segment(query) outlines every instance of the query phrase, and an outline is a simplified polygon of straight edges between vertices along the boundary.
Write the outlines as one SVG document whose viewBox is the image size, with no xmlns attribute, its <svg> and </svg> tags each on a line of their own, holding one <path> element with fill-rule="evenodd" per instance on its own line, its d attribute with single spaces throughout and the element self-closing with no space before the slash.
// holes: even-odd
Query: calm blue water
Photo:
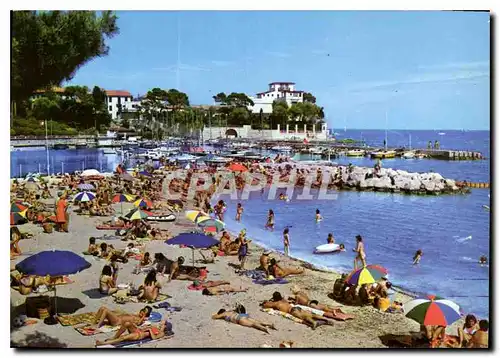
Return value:
<svg viewBox="0 0 500 358">
<path fill-rule="evenodd" d="M 368 263 L 380 264 L 388 268 L 391 281 L 404 288 L 421 293 L 434 293 L 454 300 L 466 311 L 484 317 L 488 316 L 489 275 L 487 267 L 481 267 L 476 263 L 481 255 L 489 255 L 490 214 L 482 209 L 482 205 L 490 205 L 489 189 L 474 189 L 470 195 L 460 196 L 422 197 L 380 193 L 341 192 L 335 201 L 292 201 L 288 203 L 276 200 L 267 201 L 267 193 L 263 196 L 257 194 L 243 204 L 245 209 L 242 225 L 234 222 L 236 202 L 224 197 L 229 205 L 226 220 L 229 229 L 234 231 L 246 228 L 250 237 L 270 248 L 282 251 L 282 232 L 285 226 L 291 226 L 291 255 L 315 264 L 345 271 L 352 269 L 354 240 L 357 234 L 364 236 Z M 438 131 L 388 131 L 388 146 L 408 146 L 410 132 L 413 148 L 424 148 L 429 140 L 439 140 L 442 148 L 481 151 L 485 157 L 490 157 L 490 132 L 486 131 L 443 131 L 446 135 L 438 135 Z M 476 161 L 452 161 L 391 159 L 383 161 L 383 166 L 418 172 L 433 170 L 448 178 L 486 182 L 490 181 L 490 160 Z M 116 155 L 105 155 L 99 149 L 50 150 L 51 172 L 70 171 L 93 168 L 103 171 L 112 171 L 122 159 Z M 30 171 L 46 171 L 46 151 L 42 149 L 11 152 L 11 177 L 18 176 L 20 170 L 25 174 Z M 382 145 L 386 131 L 341 130 L 339 138 L 364 139 L 368 145 Z M 343 242 L 347 248 L 347 252 L 335 255 L 315 255 L 311 253 L 317 245 L 325 243 L 328 232 L 333 232 L 338 242 Z M 273 209 L 276 215 L 276 229 L 273 233 L 263 229 L 268 209 Z M 372 166 L 374 162 L 366 158 L 341 158 L 333 160 L 339 163 Z M 422 249 L 425 255 L 417 268 L 411 265 L 413 254 L 418 249 Z M 318 224 L 314 223 L 314 213 L 318 207 L 326 220 Z M 472 240 L 462 240 L 471 235 Z M 302 159 L 311 159 L 306 155 Z"/>
<path fill-rule="evenodd" d="M 242 224 L 236 223 L 234 217 L 237 200 L 232 201 L 229 197 L 222 197 L 229 203 L 225 220 L 230 230 L 236 231 L 246 227 L 249 237 L 270 248 L 282 251 L 282 231 L 286 226 L 290 226 L 292 256 L 306 260 L 314 264 L 349 272 L 353 267 L 355 238 L 358 233 L 364 237 L 368 263 L 380 264 L 388 268 L 390 280 L 401 287 L 417 293 L 433 293 L 454 300 L 467 312 L 472 312 L 482 317 L 487 317 L 489 309 L 489 268 L 476 264 L 481 254 L 489 257 L 490 227 L 490 215 L 481 206 L 490 204 L 489 189 L 474 189 L 470 195 L 425 197 L 378 193 L 341 192 L 335 201 L 292 201 L 288 203 L 277 200 L 268 200 L 266 191 L 263 195 L 257 194 L 243 204 L 245 210 Z M 412 160 L 395 159 L 383 161 L 383 166 L 419 172 L 433 170 L 447 177 L 485 182 L 489 182 L 489 160 L 470 162 L 454 162 L 427 160 Z M 428 139 L 438 138 L 443 148 L 479 150 L 489 158 L 489 132 L 447 132 L 443 137 L 432 132 L 412 131 L 412 143 L 415 148 L 417 137 L 422 142 L 421 147 L 426 145 Z M 324 243 L 329 232 L 333 232 L 338 243 L 343 242 L 348 249 L 345 253 L 330 255 L 316 255 L 312 253 L 315 247 Z M 268 209 L 273 209 L 276 216 L 276 228 L 274 232 L 264 230 Z M 363 158 L 346 158 L 334 161 L 359 165 L 374 165 L 371 160 Z M 373 141 L 380 136 L 382 142 L 385 135 L 384 131 L 363 131 L 363 137 Z M 425 253 L 419 266 L 412 266 L 412 256 L 419 248 Z M 408 138 L 403 135 L 392 138 L 389 133 L 389 145 L 404 145 Z M 314 218 L 316 208 L 320 210 L 325 219 L 316 225 Z M 346 137 L 355 138 L 361 131 L 348 131 Z"/>
</svg>

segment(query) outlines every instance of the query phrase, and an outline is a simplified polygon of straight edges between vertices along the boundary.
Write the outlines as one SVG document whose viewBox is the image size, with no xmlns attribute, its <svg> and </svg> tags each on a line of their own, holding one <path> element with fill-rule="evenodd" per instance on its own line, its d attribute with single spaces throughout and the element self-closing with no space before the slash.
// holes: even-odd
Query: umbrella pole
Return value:
<svg viewBox="0 0 500 358">
<path fill-rule="evenodd" d="M 195 267 L 194 256 L 194 248 L 192 248 L 192 257 L 193 269 Z"/>
<path fill-rule="evenodd" d="M 57 299 L 56 288 L 57 286 L 54 282 L 54 317 L 57 317 Z"/>
<path fill-rule="evenodd" d="M 123 202 L 121 202 L 121 213 L 123 216 Z"/>
</svg>

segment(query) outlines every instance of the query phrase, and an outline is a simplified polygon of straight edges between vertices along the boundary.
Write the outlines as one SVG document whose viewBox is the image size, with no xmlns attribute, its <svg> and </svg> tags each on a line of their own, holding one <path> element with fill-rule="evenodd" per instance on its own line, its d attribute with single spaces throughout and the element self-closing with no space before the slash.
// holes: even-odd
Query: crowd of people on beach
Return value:
<svg viewBox="0 0 500 358">
<path fill-rule="evenodd" d="M 296 186 L 303 186 L 312 169 L 297 167 L 280 157 L 274 161 L 285 165 L 264 165 L 255 161 L 240 162 L 245 171 L 231 171 L 223 168 L 209 167 L 185 170 L 185 176 L 166 180 L 168 174 L 180 168 L 174 164 L 164 165 L 161 170 L 148 169 L 132 176 L 120 165 L 113 176 L 95 176 L 85 177 L 74 174 L 61 175 L 52 181 L 45 181 L 41 178 L 31 181 L 13 180 L 11 187 L 11 205 L 18 204 L 27 208 L 22 217 L 11 223 L 11 260 L 22 254 L 19 244 L 20 239 L 29 239 L 28 233 L 22 233 L 17 226 L 27 222 L 40 225 L 49 236 L 54 231 L 71 233 L 70 208 L 74 202 L 74 214 L 91 217 L 98 216 L 110 218 L 99 223 L 97 229 L 108 230 L 126 246 L 106 243 L 104 238 L 90 237 L 85 255 L 93 257 L 103 264 L 100 276 L 96 281 L 96 288 L 101 295 L 114 297 L 116 303 L 131 301 L 155 305 L 162 301 L 164 296 L 158 276 L 167 276 L 169 280 L 183 280 L 192 282 L 189 289 L 198 290 L 205 296 L 216 296 L 231 293 L 245 293 L 249 288 L 231 286 L 230 281 L 209 281 L 206 266 L 185 265 L 184 257 L 168 258 L 163 252 L 146 252 L 146 241 L 151 240 L 169 241 L 172 237 L 169 231 L 146 219 L 148 215 L 161 216 L 189 209 L 195 209 L 222 222 L 227 214 L 227 204 L 220 199 L 212 207 L 211 203 L 217 192 L 231 188 L 224 176 L 231 175 L 237 190 L 241 190 L 246 183 L 245 172 L 264 174 L 269 184 L 276 173 L 284 181 L 288 181 L 291 175 L 296 175 Z M 239 263 L 235 268 L 240 275 L 249 274 L 270 281 L 283 279 L 304 274 L 305 268 L 286 266 L 270 251 L 263 252 L 259 260 L 260 265 L 254 269 L 247 267 L 247 258 L 251 253 L 251 240 L 244 229 L 233 239 L 229 231 L 222 230 L 219 237 L 217 232 L 206 232 L 219 238 L 218 245 L 211 246 L 209 258 L 201 252 L 205 265 L 213 263 L 218 257 L 235 256 Z M 259 305 L 270 314 L 279 314 L 315 329 L 322 325 L 333 325 L 333 320 L 345 321 L 357 318 L 336 307 L 311 299 L 306 291 L 294 285 L 291 297 L 286 298 L 278 291 Z M 126 341 L 149 339 L 156 340 L 167 336 L 172 329 L 170 322 L 162 319 L 158 325 L 142 326 L 153 310 L 148 304 L 137 314 L 118 314 L 104 306 L 96 313 L 92 327 L 96 329 L 106 324 L 118 328 L 114 336 L 104 341 L 96 340 L 96 345 L 115 344 Z M 389 300 L 389 294 L 392 284 L 385 277 L 371 284 L 354 285 L 347 282 L 347 275 L 343 275 L 334 282 L 331 298 L 345 305 L 371 305 L 386 313 L 403 313 L 402 303 Z M 456 340 L 445 334 L 442 326 L 436 327 L 422 326 L 420 339 L 426 339 L 430 346 L 483 347 L 488 345 L 488 322 L 469 315 Z M 64 281 L 66 277 L 34 276 L 12 270 L 11 275 L 11 287 L 24 295 L 49 289 Z M 272 324 L 251 318 L 243 305 L 237 304 L 233 310 L 222 308 L 211 317 L 267 333 L 277 328 Z M 359 234 L 356 239 L 354 271 L 368 266 L 363 237 Z M 143 283 L 137 288 L 127 283 L 127 278 L 120 276 L 120 265 L 134 265 L 133 274 L 144 275 Z M 144 217 L 132 217 L 112 205 L 124 202 L 123 196 L 138 203 L 134 210 L 147 213 Z M 195 192 L 191 204 L 189 188 L 194 174 L 200 173 L 208 174 L 209 186 L 202 178 L 196 183 L 208 187 Z M 291 247 L 290 232 L 288 227 L 283 230 L 283 249 L 285 256 L 289 256 Z M 273 210 L 269 208 L 265 229 L 275 230 L 276 220 Z M 79 201 L 74 200 L 83 190 L 79 188 L 91 188 L 95 196 Z M 317 167 L 312 187 L 319 187 L 324 179 L 322 169 Z M 235 216 L 236 222 L 244 222 L 244 206 L 238 202 Z M 169 193 L 178 194 L 181 199 L 170 200 L 165 197 L 165 184 Z M 338 170 L 331 174 L 333 186 L 341 179 Z M 412 261 L 418 265 L 424 252 L 418 250 Z M 319 222 L 325 219 L 317 209 L 313 220 Z M 334 234 L 329 233 L 327 244 L 335 244 Z M 285 194 L 280 193 L 279 200 L 291 200 Z M 54 204 L 48 204 L 47 200 L 54 200 Z M 340 244 L 341 251 L 346 248 Z"/>
</svg>

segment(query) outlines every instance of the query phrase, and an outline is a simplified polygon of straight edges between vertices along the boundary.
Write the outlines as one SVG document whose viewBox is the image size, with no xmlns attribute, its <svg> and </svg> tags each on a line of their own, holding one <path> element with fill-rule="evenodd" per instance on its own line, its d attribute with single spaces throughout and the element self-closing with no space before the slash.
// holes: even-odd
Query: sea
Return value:
<svg viewBox="0 0 500 358">
<path fill-rule="evenodd" d="M 354 256 L 355 236 L 359 234 L 364 238 L 368 264 L 379 264 L 388 269 L 390 281 L 399 288 L 419 295 L 434 294 L 454 301 L 466 312 L 489 318 L 489 265 L 481 266 L 478 262 L 481 255 L 490 255 L 490 213 L 482 205 L 491 206 L 490 189 L 473 189 L 469 195 L 420 196 L 369 192 L 339 192 L 334 200 L 295 200 L 301 190 L 297 189 L 289 202 L 270 199 L 267 191 L 251 196 L 251 200 L 241 201 L 244 208 L 242 223 L 234 221 L 237 199 L 222 195 L 229 207 L 224 218 L 228 229 L 234 233 L 246 228 L 248 237 L 264 247 L 283 252 L 282 232 L 287 226 L 290 231 L 291 255 L 317 266 L 342 272 L 352 271 Z M 364 141 L 369 146 L 382 146 L 385 138 L 389 147 L 402 147 L 425 148 L 428 141 L 438 140 L 442 149 L 480 151 L 486 159 L 478 161 L 449 161 L 426 159 L 384 159 L 381 166 L 413 172 L 436 172 L 447 178 L 477 182 L 490 182 L 490 131 L 439 130 L 418 131 L 412 130 L 388 130 L 370 130 L 339 130 L 337 139 L 348 138 Z M 122 159 L 117 155 L 106 155 L 99 149 L 77 149 L 73 150 L 50 150 L 49 155 L 51 172 L 65 172 L 93 168 L 103 171 L 112 171 Z M 45 150 L 28 149 L 11 152 L 11 178 L 30 172 L 46 171 L 47 158 Z M 328 233 L 333 233 L 337 243 L 344 243 L 347 251 L 337 254 L 313 254 L 315 247 L 325 243 Z M 331 160 L 337 163 L 371 167 L 375 162 L 368 158 L 340 157 Z M 275 231 L 264 229 L 269 208 L 275 212 Z M 413 254 L 419 249 L 424 252 L 419 265 L 412 265 Z M 320 223 L 315 222 L 315 209 L 319 209 L 324 219 Z M 296 155 L 295 160 L 317 159 L 309 155 Z"/>
</svg>

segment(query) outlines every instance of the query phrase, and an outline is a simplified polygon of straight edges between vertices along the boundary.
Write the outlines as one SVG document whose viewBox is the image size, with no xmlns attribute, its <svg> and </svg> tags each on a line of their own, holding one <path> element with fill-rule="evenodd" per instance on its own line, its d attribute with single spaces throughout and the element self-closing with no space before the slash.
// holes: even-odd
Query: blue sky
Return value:
<svg viewBox="0 0 500 358">
<path fill-rule="evenodd" d="M 489 129 L 490 115 L 490 26 L 488 13 L 458 12 L 311 11 L 303 12 L 282 11 L 222 12 L 185 11 L 181 12 L 119 11 L 120 34 L 109 41 L 110 51 L 108 56 L 95 59 L 79 69 L 71 83 L 90 86 L 98 85 L 107 89 L 127 89 L 135 96 L 155 87 L 177 88 L 187 93 L 192 104 L 209 104 L 213 94 L 220 92 L 244 92 L 250 95 L 266 90 L 268 83 L 275 81 L 294 81 L 298 89 L 312 92 L 317 98 L 318 104 L 324 107 L 328 123 L 335 128 L 386 128 L 386 111 L 389 129 Z"/>
</svg>

